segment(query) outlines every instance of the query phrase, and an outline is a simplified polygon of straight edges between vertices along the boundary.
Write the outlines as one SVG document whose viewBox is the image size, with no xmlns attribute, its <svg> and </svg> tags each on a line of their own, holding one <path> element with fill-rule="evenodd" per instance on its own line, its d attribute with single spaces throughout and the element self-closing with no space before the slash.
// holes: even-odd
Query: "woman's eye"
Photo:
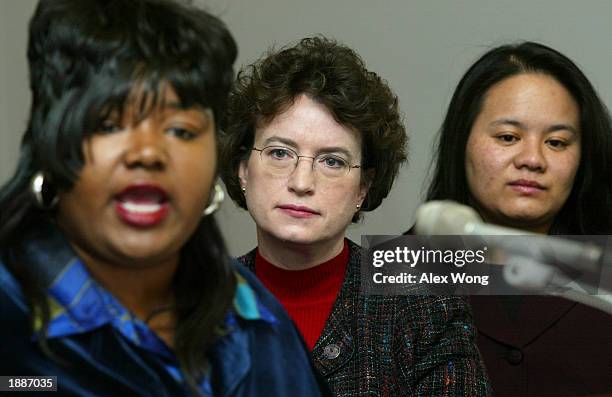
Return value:
<svg viewBox="0 0 612 397">
<path fill-rule="evenodd" d="M 567 147 L 568 145 L 569 144 L 564 141 L 559 139 L 548 139 L 546 142 L 549 146 L 554 148 L 557 149 L 561 149 Z"/>
<path fill-rule="evenodd" d="M 321 158 L 321 160 L 320 160 L 324 166 L 331 168 L 343 168 L 347 165 L 346 161 L 340 158 L 332 156 L 328 156 Z"/>
<path fill-rule="evenodd" d="M 121 130 L 121 128 L 118 124 L 113 121 L 109 120 L 104 120 L 96 127 L 95 132 L 95 133 L 100 134 L 108 134 L 116 132 Z"/>
<path fill-rule="evenodd" d="M 173 127 L 166 130 L 167 133 L 176 137 L 183 140 L 189 140 L 194 139 L 197 135 L 197 134 L 190 130 L 185 128 L 177 127 Z"/>
<path fill-rule="evenodd" d="M 278 148 L 274 148 L 276 149 L 272 149 L 269 151 L 269 155 L 274 159 L 281 160 L 291 158 L 290 152 L 286 149 Z"/>
<path fill-rule="evenodd" d="M 504 143 L 512 143 L 517 141 L 518 139 L 519 138 L 514 135 L 510 134 L 503 134 L 496 136 L 496 139 Z"/>
</svg>

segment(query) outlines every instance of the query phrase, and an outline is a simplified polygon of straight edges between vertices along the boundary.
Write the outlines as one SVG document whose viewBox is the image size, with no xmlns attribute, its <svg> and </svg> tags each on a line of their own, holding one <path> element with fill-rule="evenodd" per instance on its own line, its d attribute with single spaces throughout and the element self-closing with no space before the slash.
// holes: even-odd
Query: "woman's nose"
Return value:
<svg viewBox="0 0 612 397">
<path fill-rule="evenodd" d="M 310 193 L 314 191 L 315 176 L 314 174 L 315 170 L 314 170 L 311 158 L 304 158 L 300 157 L 293 172 L 289 176 L 288 185 L 289 189 L 301 195 Z"/>
<path fill-rule="evenodd" d="M 129 134 L 128 141 L 128 146 L 125 153 L 125 162 L 128 168 L 142 167 L 143 168 L 158 170 L 165 168 L 168 160 L 168 154 L 166 149 L 164 137 L 163 133 L 150 126 L 145 121 L 144 125 L 140 125 L 132 129 Z"/>
<path fill-rule="evenodd" d="M 540 140 L 533 138 L 524 139 L 519 148 L 519 150 L 514 159 L 515 166 L 520 169 L 525 168 L 531 171 L 544 172 L 547 167 L 546 159 L 544 154 L 545 146 Z"/>
</svg>

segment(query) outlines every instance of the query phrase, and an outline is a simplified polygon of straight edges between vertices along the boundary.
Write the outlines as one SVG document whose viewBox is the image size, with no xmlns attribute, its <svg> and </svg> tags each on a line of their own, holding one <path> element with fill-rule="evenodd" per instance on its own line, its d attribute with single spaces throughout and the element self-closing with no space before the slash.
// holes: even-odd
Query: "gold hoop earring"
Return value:
<svg viewBox="0 0 612 397">
<path fill-rule="evenodd" d="M 203 211 L 203 216 L 207 216 L 213 213 L 218 210 L 225 197 L 225 194 L 219 183 L 215 183 L 214 188 L 214 195 L 210 203 Z"/>
<path fill-rule="evenodd" d="M 47 183 L 44 173 L 42 171 L 38 171 L 32 176 L 30 187 L 36 203 L 38 207 L 42 209 L 47 210 L 51 209 L 57 205 L 58 200 L 58 196 L 54 193 L 48 204 L 45 201 L 43 190 L 49 189 L 49 185 L 45 186 Z"/>
</svg>

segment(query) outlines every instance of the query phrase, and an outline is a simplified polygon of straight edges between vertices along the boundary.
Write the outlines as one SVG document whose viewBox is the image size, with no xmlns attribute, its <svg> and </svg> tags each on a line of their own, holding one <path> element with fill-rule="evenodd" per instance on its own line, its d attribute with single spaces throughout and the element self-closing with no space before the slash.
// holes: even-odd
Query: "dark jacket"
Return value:
<svg viewBox="0 0 612 397">
<path fill-rule="evenodd" d="M 519 396 L 532 397 L 549 396 L 562 397 L 612 395 L 612 316 L 599 310 L 558 297 L 544 296 L 512 296 L 493 295 L 489 296 L 470 296 L 469 300 L 478 332 L 477 343 L 489 375 L 494 392 L 497 397 L 510 397 Z M 403 234 L 408 235 L 414 234 L 414 227 Z"/>
<path fill-rule="evenodd" d="M 483 356 L 496 396 L 509 396 L 578 396 L 612 394 L 612 316 L 598 310 L 560 298 L 543 296 L 475 296 L 470 298 L 478 331 L 478 346 Z"/>
<path fill-rule="evenodd" d="M 58 357 L 68 363 L 68 366 L 57 363 L 44 354 L 32 337 L 29 311 L 19 284 L 0 260 L 0 375 L 43 376 L 57 376 L 59 395 L 98 396 L 179 396 L 188 394 L 186 388 L 174 378 L 164 365 L 165 359 L 129 341 L 111 322 L 91 330 L 48 339 L 49 348 Z M 258 308 L 266 310 L 275 320 L 270 322 L 238 316 L 226 333 L 214 346 L 209 356 L 211 366 L 210 381 L 216 396 L 309 396 L 328 395 L 314 371 L 306 348 L 292 322 L 279 303 L 249 271 L 236 263 L 235 269 L 247 283 L 240 286 L 249 297 L 254 297 Z M 51 235 L 42 242 L 28 242 L 24 263 L 41 265 L 40 275 L 66 260 L 71 261 L 71 253 L 60 236 Z"/>
<path fill-rule="evenodd" d="M 339 396 L 483 396 L 488 394 L 489 388 L 487 378 L 475 345 L 475 332 L 468 304 L 463 297 L 419 296 L 376 296 L 360 294 L 361 248 L 349 241 L 350 256 L 344 281 L 331 313 L 313 350 L 315 365 L 327 380 L 334 392 Z M 254 271 L 255 250 L 238 259 Z"/>
</svg>

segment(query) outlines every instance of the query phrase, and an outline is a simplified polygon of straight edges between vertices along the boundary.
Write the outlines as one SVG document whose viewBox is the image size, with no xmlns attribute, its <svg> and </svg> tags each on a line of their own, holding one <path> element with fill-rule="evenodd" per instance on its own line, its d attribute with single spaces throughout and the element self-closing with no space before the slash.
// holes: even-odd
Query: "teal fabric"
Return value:
<svg viewBox="0 0 612 397">
<path fill-rule="evenodd" d="M 3 325 L 0 329 L 0 372 L 4 375 L 38 375 L 58 377 L 58 390 L 63 395 L 152 395 L 167 396 L 188 395 L 177 360 L 172 351 L 142 321 L 135 317 L 111 294 L 91 278 L 84 265 L 57 230 L 49 227 L 25 244 L 25 261 L 36 270 L 40 282 L 48 286 L 51 314 L 47 339 L 52 352 L 68 364 L 58 363 L 41 352 L 33 336 L 30 325 L 30 316 L 20 285 L 0 261 L 0 313 Z M 280 305 L 249 272 L 238 265 L 233 265 L 238 285 L 231 310 L 227 313 L 224 325 L 225 333 L 215 345 L 209 357 L 210 371 L 200 384 L 202 395 L 242 396 L 275 395 L 316 396 L 327 390 L 317 377 L 297 331 Z"/>
</svg>

